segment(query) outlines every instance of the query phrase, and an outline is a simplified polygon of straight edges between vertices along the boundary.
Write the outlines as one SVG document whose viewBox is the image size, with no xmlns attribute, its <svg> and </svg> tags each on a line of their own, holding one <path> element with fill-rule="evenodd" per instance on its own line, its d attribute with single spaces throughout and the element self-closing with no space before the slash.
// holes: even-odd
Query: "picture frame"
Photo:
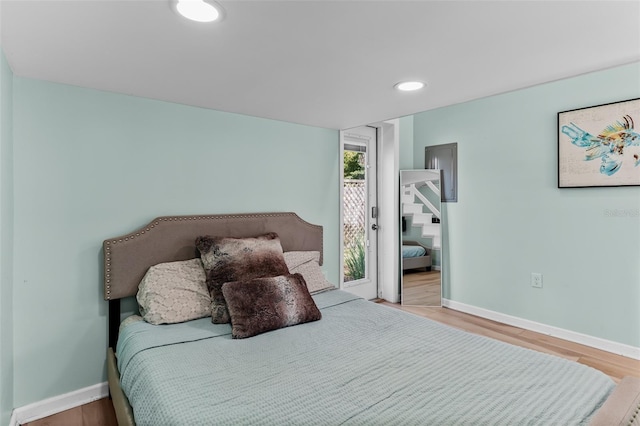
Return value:
<svg viewBox="0 0 640 426">
<path fill-rule="evenodd" d="M 640 98 L 558 112 L 558 188 L 612 187 L 627 186 L 640 186 Z"/>
</svg>

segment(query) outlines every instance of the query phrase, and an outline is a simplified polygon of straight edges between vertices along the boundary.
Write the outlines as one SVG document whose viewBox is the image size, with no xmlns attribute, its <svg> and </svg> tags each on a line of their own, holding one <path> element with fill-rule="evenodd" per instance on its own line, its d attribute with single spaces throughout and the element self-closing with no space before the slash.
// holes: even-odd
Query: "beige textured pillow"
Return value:
<svg viewBox="0 0 640 426">
<path fill-rule="evenodd" d="M 319 264 L 320 255 L 319 251 L 290 251 L 284 253 L 284 258 L 290 273 L 291 274 L 300 273 L 306 282 L 308 290 L 312 294 L 331 289 L 335 289 L 334 285 L 327 281 L 323 273 Z"/>
<path fill-rule="evenodd" d="M 137 296 L 141 316 L 148 322 L 152 324 L 167 324 L 183 322 L 209 316 L 211 312 L 211 298 L 205 282 L 205 272 L 201 260 L 197 258 L 192 260 L 163 263 L 150 267 L 139 285 Z"/>
</svg>

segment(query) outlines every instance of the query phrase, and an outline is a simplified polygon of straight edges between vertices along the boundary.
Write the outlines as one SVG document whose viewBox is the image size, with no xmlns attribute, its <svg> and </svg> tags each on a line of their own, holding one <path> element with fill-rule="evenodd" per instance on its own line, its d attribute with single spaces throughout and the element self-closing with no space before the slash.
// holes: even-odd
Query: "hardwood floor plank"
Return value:
<svg viewBox="0 0 640 426">
<path fill-rule="evenodd" d="M 441 306 L 441 275 L 440 271 L 432 271 L 404 271 L 403 275 L 402 294 L 402 299 L 406 305 L 416 305 Z"/>
<path fill-rule="evenodd" d="M 623 367 L 616 365 L 612 363 L 607 360 L 600 359 L 587 356 L 583 356 L 577 361 L 583 364 L 597 369 L 612 377 L 617 382 L 625 376 L 632 375 L 639 377 L 637 371 L 635 372 Z"/>
<path fill-rule="evenodd" d="M 512 335 L 520 335 L 524 330 L 523 329 L 491 320 L 473 316 L 465 313 L 446 308 L 422 307 L 418 307 L 402 306 L 398 304 L 393 304 L 386 301 L 382 303 L 388 306 L 399 309 L 441 322 L 449 324 L 457 324 L 461 328 L 466 329 L 468 324 L 474 324 L 484 328 L 490 329 L 500 333 Z"/>
<path fill-rule="evenodd" d="M 101 399 L 82 406 L 82 411 L 83 425 L 86 426 L 92 425 L 99 426 L 117 426 L 117 421 L 112 401 L 107 398 Z"/>
<path fill-rule="evenodd" d="M 48 417 L 24 424 L 23 426 L 83 426 L 82 406 L 76 407 Z"/>
<path fill-rule="evenodd" d="M 633 359 L 599 349 L 583 345 L 551 336 L 541 334 L 526 330 L 523 334 L 557 347 L 560 347 L 577 352 L 590 358 L 599 359 L 605 359 L 607 362 L 625 369 L 629 371 L 632 376 L 640 377 L 640 360 Z"/>
<path fill-rule="evenodd" d="M 544 348 L 551 353 L 569 359 L 573 361 L 576 361 L 584 354 L 579 351 L 570 350 L 560 346 L 549 344 L 544 341 L 534 338 L 528 337 L 528 335 L 521 334 L 518 338 L 520 341 L 529 343 Z"/>
<path fill-rule="evenodd" d="M 640 377 L 640 360 L 636 360 L 570 341 L 504 324 L 447 308 L 427 308 L 402 306 L 384 301 L 380 301 L 384 305 L 399 309 L 443 323 L 453 327 L 520 346 L 557 356 L 587 365 L 602 371 L 611 377 L 615 382 L 619 382 L 623 376 L 631 376 Z"/>
</svg>

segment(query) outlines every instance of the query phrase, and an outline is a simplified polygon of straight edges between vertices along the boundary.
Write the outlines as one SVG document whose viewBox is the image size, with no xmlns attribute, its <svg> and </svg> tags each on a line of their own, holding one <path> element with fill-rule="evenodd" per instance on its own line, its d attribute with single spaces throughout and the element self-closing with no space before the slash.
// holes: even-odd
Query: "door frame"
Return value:
<svg viewBox="0 0 640 426">
<path fill-rule="evenodd" d="M 377 153 L 379 136 L 377 128 L 368 125 L 349 129 L 341 132 L 342 141 L 340 158 L 344 160 L 345 146 L 363 146 L 366 160 L 365 169 L 365 190 L 364 223 L 366 261 L 366 272 L 364 277 L 346 282 L 344 278 L 344 268 L 340 271 L 342 275 L 342 289 L 368 299 L 375 299 L 379 297 L 378 236 L 378 218 L 373 216 L 373 209 L 378 207 L 378 157 Z M 341 204 L 343 222 L 341 236 L 342 259 L 344 260 L 344 200 Z"/>
<path fill-rule="evenodd" d="M 377 160 L 378 198 L 378 297 L 393 303 L 399 302 L 400 253 L 399 248 L 400 233 L 399 198 L 399 119 L 367 124 L 377 129 Z M 340 289 L 344 289 L 343 232 L 344 222 L 343 190 L 344 180 L 343 176 L 344 164 L 343 158 L 344 134 L 350 129 L 340 130 L 339 181 L 340 211 L 339 230 L 339 265 Z"/>
</svg>

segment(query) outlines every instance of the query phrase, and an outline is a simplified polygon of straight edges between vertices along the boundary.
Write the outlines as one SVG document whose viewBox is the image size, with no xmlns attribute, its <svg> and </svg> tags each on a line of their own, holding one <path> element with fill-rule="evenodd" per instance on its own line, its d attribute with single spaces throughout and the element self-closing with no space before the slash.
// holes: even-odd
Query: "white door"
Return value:
<svg viewBox="0 0 640 426">
<path fill-rule="evenodd" d="M 366 299 L 378 298 L 377 235 L 377 218 L 378 214 L 377 199 L 377 160 L 376 156 L 377 140 L 377 128 L 364 126 L 340 132 L 343 155 L 343 181 L 342 190 L 343 200 L 341 208 L 342 226 L 342 288 Z"/>
</svg>

